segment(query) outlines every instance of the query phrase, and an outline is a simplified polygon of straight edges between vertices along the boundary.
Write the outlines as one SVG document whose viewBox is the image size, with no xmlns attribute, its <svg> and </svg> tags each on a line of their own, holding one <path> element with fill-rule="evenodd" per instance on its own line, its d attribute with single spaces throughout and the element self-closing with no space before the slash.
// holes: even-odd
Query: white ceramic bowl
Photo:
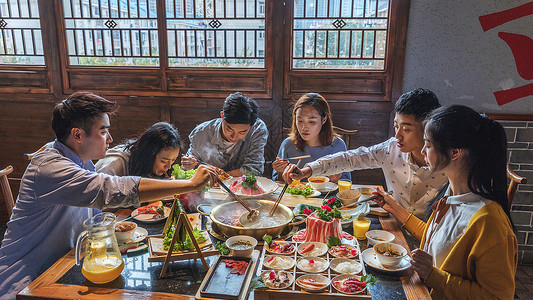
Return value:
<svg viewBox="0 0 533 300">
<path fill-rule="evenodd" d="M 317 257 L 304 257 L 297 260 L 296 265 L 298 269 L 304 272 L 311 273 L 320 273 L 326 271 L 329 267 L 329 263 L 326 259 Z"/>
<path fill-rule="evenodd" d="M 250 257 L 254 249 L 257 245 L 257 240 L 250 236 L 242 235 L 239 235 L 228 238 L 225 243 L 230 250 L 232 256 L 245 257 Z M 249 244 L 249 246 L 243 245 L 241 244 Z"/>
<path fill-rule="evenodd" d="M 356 260 L 352 259 L 344 258 L 336 258 L 330 261 L 330 269 L 338 273 L 345 274 L 358 274 L 362 271 L 363 267 L 361 263 Z M 350 269 L 345 269 L 339 268 L 340 263 L 347 264 L 348 264 L 351 270 L 352 271 L 346 271 Z"/>
<path fill-rule="evenodd" d="M 292 245 L 292 250 L 288 252 L 278 252 L 274 249 L 271 248 L 272 245 L 273 247 L 273 244 L 270 245 L 270 248 L 265 242 L 264 246 L 267 252 L 278 255 L 290 255 L 294 253 L 296 249 L 296 244 L 286 241 L 279 241 L 275 240 L 271 242 L 274 243 L 281 245 L 279 246 Z"/>
<path fill-rule="evenodd" d="M 402 246 L 397 244 L 391 243 L 377 243 L 373 248 L 376 253 L 377 257 L 379 261 L 384 267 L 389 268 L 398 266 L 403 257 L 407 255 L 407 250 Z M 384 255 L 384 253 L 392 253 L 392 255 Z"/>
<path fill-rule="evenodd" d="M 348 294 L 359 294 L 363 292 L 363 290 L 356 292 L 346 292 L 342 291 L 340 286 L 343 282 L 345 280 L 349 278 L 356 278 L 357 280 L 361 280 L 361 276 L 349 274 L 342 274 L 337 276 L 332 279 L 332 285 L 335 289 L 341 293 Z"/>
<path fill-rule="evenodd" d="M 261 279 L 262 277 L 264 283 L 268 288 L 273 289 L 284 289 L 292 285 L 294 278 L 293 274 L 289 271 L 277 270 L 266 270 L 261 273 Z M 288 280 L 286 283 L 277 287 L 272 284 L 271 283 L 270 275 L 272 272 L 275 278 L 279 277 L 279 272 L 285 272 L 282 274 L 285 274 Z"/>
<path fill-rule="evenodd" d="M 310 256 L 320 256 L 324 255 L 328 251 L 328 247 L 325 243 L 317 242 L 305 242 L 301 244 L 300 244 L 297 249 L 298 254 L 305 257 Z M 311 250 L 304 253 L 302 253 L 302 251 L 312 244 L 314 244 L 314 248 Z"/>
<path fill-rule="evenodd" d="M 342 244 L 342 245 L 329 248 L 328 252 L 332 257 L 349 258 L 353 258 L 357 256 L 358 254 L 357 249 L 355 246 L 347 244 Z M 339 251 L 331 251 L 333 250 L 341 250 Z M 336 248 L 340 248 L 343 247 L 342 249 L 338 249 Z M 344 255 L 346 256 L 341 256 Z"/>
<path fill-rule="evenodd" d="M 330 181 L 331 180 L 327 177 L 323 176 L 316 176 L 308 178 L 308 181 L 315 190 L 321 191 L 325 189 L 326 183 Z"/>
<path fill-rule="evenodd" d="M 296 280 L 296 284 L 305 291 L 310 292 L 320 292 L 324 290 L 329 286 L 331 282 L 330 279 L 325 276 L 318 274 L 308 274 L 300 276 Z M 307 280 L 312 280 L 311 282 L 315 281 L 314 282 L 323 284 L 323 286 L 318 288 L 307 285 L 301 281 L 309 281 Z"/>
<path fill-rule="evenodd" d="M 359 198 L 361 194 L 359 191 L 355 190 L 345 190 L 337 193 L 337 198 L 339 198 L 342 202 L 344 206 L 351 204 L 357 201 Z"/>
<path fill-rule="evenodd" d="M 127 241 L 128 240 L 133 239 L 135 232 L 137 228 L 137 224 L 133 222 L 119 222 L 115 224 L 115 235 L 118 243 L 123 243 Z M 129 230 L 123 231 L 117 231 L 118 226 L 128 226 L 132 229 Z"/>
<path fill-rule="evenodd" d="M 367 232 L 366 232 L 365 236 L 366 236 L 370 245 L 375 245 L 379 243 L 388 242 L 393 242 L 395 239 L 395 235 L 387 231 L 381 230 L 371 230 Z"/>
<path fill-rule="evenodd" d="M 280 255 L 267 255 L 264 259 L 263 264 L 266 268 L 270 269 L 287 270 L 293 268 L 295 264 L 295 261 L 293 257 Z"/>
</svg>

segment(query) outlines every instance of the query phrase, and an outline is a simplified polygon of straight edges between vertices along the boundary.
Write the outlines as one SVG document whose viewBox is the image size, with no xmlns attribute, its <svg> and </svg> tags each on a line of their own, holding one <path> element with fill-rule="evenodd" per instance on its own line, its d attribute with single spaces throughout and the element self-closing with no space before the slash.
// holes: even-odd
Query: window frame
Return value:
<svg viewBox="0 0 533 300">
<path fill-rule="evenodd" d="M 303 93 L 311 91 L 322 93 L 330 101 L 366 102 L 376 102 L 392 101 L 401 94 L 403 75 L 409 6 L 409 0 L 390 0 L 390 13 L 385 66 L 384 70 L 375 71 L 363 70 L 307 70 L 291 68 L 292 46 L 292 26 L 284 25 L 292 23 L 293 7 L 293 0 L 278 1 L 265 0 L 265 69 L 223 68 L 191 68 L 169 67 L 167 41 L 166 14 L 157 15 L 160 56 L 160 67 L 132 67 L 72 66 L 68 64 L 67 44 L 62 0 L 38 0 L 46 66 L 40 67 L 25 65 L 4 65 L 0 66 L 7 79 L 16 81 L 20 74 L 39 74 L 34 80 L 42 80 L 38 86 L 14 86 L 0 85 L 0 91 L 12 93 L 19 92 L 42 94 L 50 93 L 58 95 L 69 94 L 81 89 L 90 90 L 107 95 L 150 96 L 167 96 L 181 98 L 226 98 L 228 91 L 240 91 L 255 98 L 276 100 L 274 105 L 284 99 L 296 99 Z M 166 1 L 157 1 L 157 12 L 165 11 Z M 366 84 L 365 88 L 358 90 L 349 89 L 358 82 Z"/>
</svg>

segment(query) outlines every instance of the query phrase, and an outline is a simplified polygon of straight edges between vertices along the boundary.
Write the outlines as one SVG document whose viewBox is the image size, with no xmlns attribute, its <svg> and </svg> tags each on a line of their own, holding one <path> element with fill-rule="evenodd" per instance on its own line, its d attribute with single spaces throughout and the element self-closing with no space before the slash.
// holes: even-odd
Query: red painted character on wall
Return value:
<svg viewBox="0 0 533 300">
<path fill-rule="evenodd" d="M 498 36 L 507 43 L 511 50 L 514 57 L 518 73 L 523 79 L 529 80 L 533 80 L 533 39 L 525 35 L 503 32 L 498 32 Z M 523 5 L 503 11 L 481 16 L 479 18 L 483 31 L 486 31 L 513 20 L 529 15 L 533 15 L 533 1 Z M 497 102 L 500 106 L 513 101 L 533 94 L 533 83 L 515 88 L 494 92 Z"/>
</svg>

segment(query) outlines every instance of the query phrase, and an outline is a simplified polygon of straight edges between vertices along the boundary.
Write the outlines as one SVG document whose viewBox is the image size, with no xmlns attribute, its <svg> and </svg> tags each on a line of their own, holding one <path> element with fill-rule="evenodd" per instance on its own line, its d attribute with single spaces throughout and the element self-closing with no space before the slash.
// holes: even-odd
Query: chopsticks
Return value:
<svg viewBox="0 0 533 300">
<path fill-rule="evenodd" d="M 354 203 L 349 204 L 345 206 L 340 207 L 339 209 L 345 208 L 357 205 L 358 204 L 364 203 L 381 197 L 384 197 L 378 194 L 378 195 L 373 196 L 363 200 L 354 202 Z M 388 191 L 387 194 L 392 195 L 393 193 L 392 189 L 391 191 Z"/>
<path fill-rule="evenodd" d="M 285 184 L 280 194 L 271 210 L 270 209 L 269 215 L 272 216 L 277 208 L 277 207 L 281 201 L 282 198 L 286 190 L 289 185 L 289 183 L 285 183 Z M 296 165 L 296 168 L 293 169 L 292 173 L 294 173 L 298 167 L 299 163 L 300 163 L 301 159 L 299 159 Z"/>
<path fill-rule="evenodd" d="M 308 155 L 304 155 L 302 156 L 293 157 L 283 159 L 285 160 L 293 160 L 297 159 L 301 160 L 302 159 L 309 158 L 312 156 Z M 273 161 L 266 161 L 265 164 L 269 164 L 275 162 Z"/>
<path fill-rule="evenodd" d="M 226 190 L 226 191 L 246 209 L 251 213 L 253 213 L 253 210 L 248 207 L 245 202 L 241 199 L 228 188 L 217 176 L 217 181 L 222 188 Z"/>
</svg>

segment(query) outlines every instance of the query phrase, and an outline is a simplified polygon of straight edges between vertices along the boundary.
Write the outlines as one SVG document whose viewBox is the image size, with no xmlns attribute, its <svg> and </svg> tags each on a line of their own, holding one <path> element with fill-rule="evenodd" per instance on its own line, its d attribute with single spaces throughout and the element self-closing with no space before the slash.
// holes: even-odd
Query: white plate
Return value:
<svg viewBox="0 0 533 300">
<path fill-rule="evenodd" d="M 238 196 L 242 198 L 264 198 L 264 196 L 268 195 L 274 192 L 279 187 L 277 183 L 268 178 L 256 176 L 257 182 L 257 184 L 266 192 L 261 194 L 255 195 L 246 195 L 238 193 L 234 193 Z M 239 179 L 242 177 L 233 177 L 223 182 L 229 188 L 234 181 Z M 222 190 L 226 193 L 228 192 L 223 189 Z"/>
<path fill-rule="evenodd" d="M 141 214 L 132 218 L 135 220 L 147 223 L 153 223 L 158 222 L 165 219 L 170 215 L 171 209 L 167 207 L 164 207 L 164 217 L 160 218 L 154 218 L 154 216 L 158 216 L 158 215 L 146 213 Z M 138 209 L 135 209 L 131 214 L 131 216 L 138 214 Z"/>
<path fill-rule="evenodd" d="M 338 185 L 335 183 L 331 182 L 327 182 L 324 187 L 324 189 L 317 190 L 321 193 L 325 193 L 323 194 L 330 192 L 330 194 L 335 192 L 338 188 Z M 330 191 L 331 189 L 331 193 Z"/>
<path fill-rule="evenodd" d="M 297 251 L 298 254 L 305 257 L 315 257 L 322 256 L 326 254 L 328 250 L 328 246 L 324 243 L 318 242 L 304 242 L 298 246 Z M 301 251 L 302 251 L 306 248 L 312 244 L 314 244 L 314 248 L 307 252 L 302 254 Z"/>
<path fill-rule="evenodd" d="M 293 268 L 295 264 L 295 259 L 289 256 L 277 255 L 266 255 L 264 259 L 263 264 L 266 268 L 270 269 L 281 270 L 287 270 Z M 283 260 L 285 262 L 283 266 L 281 266 L 275 267 L 270 265 L 269 260 L 273 259 L 277 259 L 276 258 Z"/>
<path fill-rule="evenodd" d="M 316 197 L 321 196 L 321 192 L 314 189 L 313 188 L 313 193 L 311 195 L 305 196 L 308 197 Z"/>
<path fill-rule="evenodd" d="M 328 288 L 331 282 L 330 279 L 323 275 L 317 274 L 306 274 L 301 276 L 296 279 L 296 285 L 297 285 L 304 290 L 308 292 L 320 292 Z M 299 280 L 307 280 L 305 279 L 310 279 L 320 283 L 324 283 L 324 286 L 319 288 L 311 288 L 307 286 L 299 284 Z"/>
<path fill-rule="evenodd" d="M 349 274 L 340 274 L 342 275 L 338 275 L 332 279 L 332 284 L 331 284 L 334 288 L 336 290 L 341 293 L 351 295 L 360 294 L 365 290 L 363 290 L 356 292 L 350 293 L 352 292 L 347 292 L 341 291 L 340 287 L 337 287 L 336 282 L 342 281 L 348 278 L 355 278 L 359 280 L 361 280 L 361 276 Z"/>
<path fill-rule="evenodd" d="M 135 230 L 133 237 L 130 239 L 123 241 L 122 244 L 137 242 L 140 242 L 145 239 L 148 235 L 148 233 L 146 229 L 141 227 L 137 227 Z"/>
<path fill-rule="evenodd" d="M 335 258 L 330 261 L 330 269 L 338 273 L 343 274 L 358 274 L 362 271 L 363 267 L 361 263 L 356 260 L 352 259 L 344 258 Z M 346 273 L 340 272 L 337 268 L 340 263 L 348 263 L 355 267 L 356 271 L 352 273 Z"/>
<path fill-rule="evenodd" d="M 325 259 L 318 257 L 303 257 L 297 260 L 296 264 L 297 268 L 302 271 L 308 273 L 319 273 L 323 272 L 329 268 L 329 262 Z M 322 264 L 322 268 L 314 270 L 309 269 L 304 267 L 309 265 L 311 260 L 314 262 L 319 262 Z"/>
<path fill-rule="evenodd" d="M 397 272 L 405 270 L 411 267 L 410 258 L 409 256 L 405 256 L 400 262 L 398 266 L 394 267 L 387 268 L 383 266 L 379 261 L 376 253 L 373 248 L 368 248 L 361 253 L 361 257 L 364 262 L 371 267 L 385 272 Z"/>
</svg>

